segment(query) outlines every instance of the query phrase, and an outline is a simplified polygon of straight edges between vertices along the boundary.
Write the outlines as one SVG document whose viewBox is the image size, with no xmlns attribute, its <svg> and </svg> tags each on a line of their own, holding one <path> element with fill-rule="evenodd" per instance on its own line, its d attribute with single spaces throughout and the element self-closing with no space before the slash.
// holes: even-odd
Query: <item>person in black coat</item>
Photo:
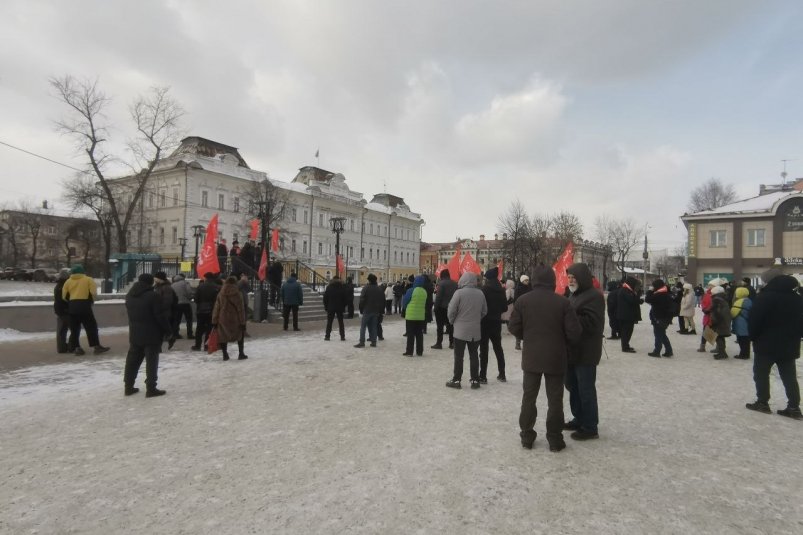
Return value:
<svg viewBox="0 0 803 535">
<path fill-rule="evenodd" d="M 532 290 L 532 287 L 530 283 L 530 279 L 528 275 L 522 274 L 520 277 L 520 282 L 516 287 L 514 291 L 514 297 L 513 299 L 514 303 L 522 296 Z M 515 350 L 521 350 L 521 345 L 522 339 L 516 336 Z"/>
<path fill-rule="evenodd" d="M 630 340 L 632 336 L 635 324 L 641 319 L 640 306 L 642 301 L 637 292 L 639 284 L 638 280 L 632 277 L 627 277 L 621 287 L 617 292 L 617 319 L 620 327 L 621 347 L 623 352 L 635 353 L 636 351 L 630 345 Z"/>
<path fill-rule="evenodd" d="M 653 328 L 654 338 L 654 350 L 647 354 L 652 357 L 660 357 L 662 346 L 664 349 L 663 357 L 672 357 L 673 353 L 671 344 L 666 333 L 668 326 L 671 324 L 673 316 L 672 309 L 672 302 L 673 298 L 663 280 L 659 279 L 655 279 L 652 283 L 652 289 L 647 292 L 644 300 L 651 305 L 649 316 Z"/>
<path fill-rule="evenodd" d="M 618 301 L 617 293 L 620 287 L 618 281 L 610 281 L 607 286 L 608 290 L 607 301 L 607 312 L 611 334 L 608 338 L 610 340 L 616 340 L 620 339 L 620 329 L 617 314 L 617 299 Z"/>
<path fill-rule="evenodd" d="M 427 293 L 427 299 L 425 305 L 425 322 L 423 332 L 425 335 L 427 332 L 427 324 L 433 322 L 434 285 L 432 281 L 428 275 L 424 275 L 425 281 L 422 287 L 424 288 Z"/>
<path fill-rule="evenodd" d="M 340 336 L 341 340 L 345 340 L 345 332 L 343 318 L 347 299 L 346 290 L 339 277 L 335 274 L 325 291 L 323 297 L 323 301 L 324 307 L 327 313 L 327 321 L 325 335 L 325 339 L 327 342 L 330 338 L 334 318 L 337 317 Z"/>
<path fill-rule="evenodd" d="M 457 283 L 451 279 L 451 275 L 448 269 L 443 269 L 440 273 L 440 279 L 437 285 L 437 290 L 434 302 L 434 313 L 436 321 L 436 343 L 431 347 L 434 349 L 442 349 L 442 344 L 444 335 L 444 331 L 448 336 L 449 344 L 449 348 L 452 349 L 454 345 L 454 339 L 452 326 L 448 323 L 448 316 L 447 312 L 449 304 L 454 294 L 457 290 Z M 400 289 L 403 290 L 403 285 Z"/>
<path fill-rule="evenodd" d="M 564 429 L 574 430 L 570 437 L 576 440 L 585 440 L 598 438 L 598 404 L 596 388 L 596 371 L 601 359 L 605 314 L 605 300 L 603 294 L 593 286 L 593 276 L 587 264 L 575 262 L 566 271 L 568 276 L 569 302 L 576 315 L 582 329 L 579 338 L 570 340 L 567 369 L 565 383 L 570 395 L 570 406 L 573 419 L 564 425 Z"/>
<path fill-rule="evenodd" d="M 126 359 L 124 375 L 125 395 L 127 396 L 138 393 L 139 389 L 134 387 L 135 381 L 144 359 L 146 363 L 146 397 L 152 397 L 164 395 L 166 391 L 157 389 L 159 355 L 164 337 L 172 335 L 172 326 L 163 312 L 161 299 L 154 291 L 153 285 L 154 279 L 151 274 L 142 274 L 126 295 L 125 301 L 129 324 L 129 349 Z"/>
<path fill-rule="evenodd" d="M 507 301 L 504 289 L 498 279 L 498 268 L 494 267 L 485 272 L 485 283 L 481 289 L 486 299 L 487 313 L 480 321 L 481 333 L 479 352 L 480 367 L 479 380 L 480 384 L 487 384 L 487 373 L 489 346 L 491 342 L 497 360 L 498 370 L 497 379 L 502 382 L 506 382 L 504 353 L 501 342 L 501 335 L 502 323 L 501 316 L 507 309 Z"/>
<path fill-rule="evenodd" d="M 56 285 L 54 288 L 54 312 L 57 317 L 56 335 L 57 345 L 57 353 L 69 353 L 68 337 L 70 325 L 69 303 L 63 297 L 62 293 L 63 287 L 70 274 L 69 269 L 62 269 L 59 274 Z"/>
<path fill-rule="evenodd" d="M 801 337 L 803 337 L 803 298 L 795 291 L 799 283 L 793 276 L 783 274 L 776 268 L 762 274 L 765 285 L 754 300 L 748 320 L 749 335 L 754 344 L 755 357 L 753 371 L 757 401 L 745 405 L 748 409 L 769 413 L 770 386 L 769 377 L 772 366 L 776 365 L 785 389 L 787 400 L 787 407 L 776 412 L 781 415 L 797 419 L 803 418 L 800 408 L 800 392 L 796 374 L 796 361 L 800 356 Z"/>
<path fill-rule="evenodd" d="M 203 341 L 204 346 L 211 330 L 212 321 L 212 314 L 218 293 L 221 287 L 216 281 L 216 277 L 210 273 L 204 274 L 204 279 L 199 285 L 195 295 L 197 321 L 195 335 L 195 343 L 191 349 L 197 351 L 201 350 Z"/>
<path fill-rule="evenodd" d="M 347 295 L 346 302 L 347 318 L 352 319 L 354 316 L 354 294 L 355 286 L 352 277 L 348 276 L 344 285 L 345 294 Z"/>
<path fill-rule="evenodd" d="M 378 285 L 376 275 L 370 273 L 367 278 L 368 284 L 362 288 L 359 303 L 359 309 L 361 316 L 360 336 L 359 343 L 354 346 L 360 348 L 365 346 L 366 329 L 367 329 L 369 342 L 371 347 L 376 347 L 378 335 L 377 328 L 379 317 L 384 312 L 384 293 Z"/>
<path fill-rule="evenodd" d="M 277 297 L 282 285 L 283 277 L 283 266 L 281 262 L 275 261 L 268 266 L 267 277 L 270 287 L 269 302 L 271 306 L 276 306 Z"/>
</svg>

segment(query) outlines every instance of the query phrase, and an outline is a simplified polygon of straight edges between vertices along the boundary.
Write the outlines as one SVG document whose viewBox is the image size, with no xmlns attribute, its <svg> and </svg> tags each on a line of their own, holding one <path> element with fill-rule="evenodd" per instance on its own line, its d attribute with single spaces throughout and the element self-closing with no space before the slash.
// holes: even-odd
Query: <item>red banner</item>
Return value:
<svg viewBox="0 0 803 535">
<path fill-rule="evenodd" d="M 460 247 L 458 246 L 453 256 L 446 265 L 446 268 L 449 270 L 450 278 L 456 282 L 459 281 L 460 273 L 461 256 Z"/>
<path fill-rule="evenodd" d="M 271 242 L 271 250 L 274 252 L 278 252 L 279 248 L 279 229 L 275 227 L 272 231 Z"/>
<path fill-rule="evenodd" d="M 502 259 L 501 258 L 497 265 L 498 273 L 498 279 L 500 282 L 503 278 L 503 272 L 504 264 Z"/>
<path fill-rule="evenodd" d="M 211 273 L 216 274 L 220 272 L 220 268 L 216 251 L 215 243 L 218 238 L 218 214 L 214 214 L 207 225 L 205 240 L 202 248 L 197 259 L 197 273 L 199 277 L 204 277 L 206 273 Z"/>
<path fill-rule="evenodd" d="M 464 257 L 460 265 L 460 273 L 462 274 L 468 272 L 474 273 L 478 275 L 481 273 L 481 269 L 478 263 L 477 263 L 469 252 Z"/>
<path fill-rule="evenodd" d="M 338 276 L 342 273 L 346 272 L 345 271 L 345 266 L 343 262 L 342 257 L 341 255 L 337 255 L 336 258 L 336 271 Z"/>
<path fill-rule="evenodd" d="M 569 242 L 565 247 L 558 259 L 555 263 L 552 268 L 555 273 L 556 279 L 556 287 L 555 292 L 558 294 L 563 295 L 568 284 L 568 276 L 565 270 L 573 264 L 573 243 Z"/>
<path fill-rule="evenodd" d="M 262 251 L 262 255 L 260 263 L 258 270 L 258 276 L 260 281 L 264 281 L 266 277 L 268 265 L 268 259 L 267 250 L 263 247 Z"/>
<path fill-rule="evenodd" d="M 249 239 L 252 240 L 256 240 L 258 235 L 259 225 L 259 219 L 254 218 L 251 222 L 250 220 L 250 230 Z"/>
</svg>

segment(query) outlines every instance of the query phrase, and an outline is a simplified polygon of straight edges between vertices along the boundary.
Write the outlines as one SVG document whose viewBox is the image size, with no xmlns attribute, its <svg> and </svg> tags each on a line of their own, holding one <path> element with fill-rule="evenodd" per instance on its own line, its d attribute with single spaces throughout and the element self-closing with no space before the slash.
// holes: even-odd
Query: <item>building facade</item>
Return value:
<svg viewBox="0 0 803 535">
<path fill-rule="evenodd" d="M 218 214 L 219 238 L 231 246 L 236 239 L 242 245 L 249 236 L 251 220 L 256 217 L 253 207 L 255 186 L 269 182 L 278 218 L 271 225 L 279 230 L 279 250 L 271 253 L 271 260 L 303 262 L 323 277 L 329 278 L 335 274 L 336 237 L 329 221 L 337 216 L 345 219 L 344 229 L 339 238 L 340 252 L 348 273 L 359 283 L 364 282 L 369 273 L 375 273 L 380 281 L 396 280 L 417 271 L 422 218 L 405 204 L 403 198 L 384 193 L 374 195 L 369 203 L 360 192 L 349 189 L 344 175 L 311 166 L 303 167 L 290 182 L 273 179 L 264 172 L 251 169 L 236 148 L 199 137 L 188 137 L 183 140 L 180 147 L 155 167 L 127 235 L 130 252 L 154 253 L 166 258 L 195 259 L 196 244 L 203 244 L 203 231 L 196 239 L 193 226 L 200 225 L 205 229 L 214 214 Z M 130 177 L 112 181 L 120 196 L 129 196 L 134 179 Z"/>
<path fill-rule="evenodd" d="M 711 210 L 681 216 L 688 232 L 688 281 L 704 283 L 716 277 L 723 277 L 732 280 L 748 277 L 756 284 L 761 284 L 760 274 L 773 267 L 779 267 L 788 274 L 798 274 L 803 272 L 803 178 L 793 184 L 774 186 L 760 186 L 759 196 L 742 200 Z"/>
</svg>

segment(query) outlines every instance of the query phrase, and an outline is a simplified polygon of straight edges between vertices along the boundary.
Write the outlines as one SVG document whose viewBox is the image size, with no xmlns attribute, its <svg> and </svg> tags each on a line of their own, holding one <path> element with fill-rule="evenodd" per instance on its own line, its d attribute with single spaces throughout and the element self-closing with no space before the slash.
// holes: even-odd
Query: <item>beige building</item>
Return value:
<svg viewBox="0 0 803 535">
<path fill-rule="evenodd" d="M 722 277 L 732 280 L 750 277 L 755 285 L 760 283 L 760 274 L 772 267 L 780 267 L 789 274 L 803 273 L 803 178 L 793 184 L 773 186 L 761 186 L 758 196 L 742 200 L 711 210 L 685 215 L 681 217 L 688 231 L 688 281 L 704 283 L 713 278 Z"/>
<path fill-rule="evenodd" d="M 345 217 L 345 227 L 340 236 L 340 249 L 348 274 L 362 283 L 369 273 L 375 273 L 380 280 L 394 280 L 417 271 L 422 218 L 408 207 L 402 198 L 387 193 L 375 194 L 369 203 L 362 194 L 349 188 L 343 175 L 311 166 L 303 167 L 290 182 L 273 179 L 264 172 L 251 169 L 236 148 L 199 137 L 188 137 L 183 140 L 180 147 L 156 166 L 128 234 L 129 252 L 156 253 L 165 258 L 181 257 L 181 239 L 186 240 L 183 257 L 190 261 L 196 254 L 192 226 L 206 227 L 214 214 L 218 214 L 219 237 L 226 240 L 230 247 L 235 239 L 243 244 L 249 233 L 249 222 L 256 217 L 252 207 L 254 184 L 269 181 L 278 191 L 276 204 L 285 206 L 281 218 L 272 224 L 279 228 L 280 249 L 271 256 L 287 264 L 299 261 L 326 278 L 334 275 L 336 238 L 331 229 L 330 218 Z M 125 178 L 113 181 L 120 194 L 126 196 L 133 179 Z"/>
</svg>

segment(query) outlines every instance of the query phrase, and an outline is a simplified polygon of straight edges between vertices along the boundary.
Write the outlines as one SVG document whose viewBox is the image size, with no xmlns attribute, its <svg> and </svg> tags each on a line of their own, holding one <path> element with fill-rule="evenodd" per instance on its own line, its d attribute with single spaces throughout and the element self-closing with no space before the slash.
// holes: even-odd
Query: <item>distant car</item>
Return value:
<svg viewBox="0 0 803 535">
<path fill-rule="evenodd" d="M 58 279 L 59 271 L 51 268 L 40 268 L 33 270 L 32 280 L 38 282 L 54 282 Z"/>
<path fill-rule="evenodd" d="M 10 280 L 11 276 L 15 270 L 15 268 L 11 267 L 5 267 L 1 273 L 0 271 L 0 279 L 6 280 Z"/>
<path fill-rule="evenodd" d="M 16 281 L 33 281 L 33 274 L 34 270 L 30 269 L 20 268 L 11 268 L 14 270 L 9 274 L 8 279 Z"/>
</svg>

